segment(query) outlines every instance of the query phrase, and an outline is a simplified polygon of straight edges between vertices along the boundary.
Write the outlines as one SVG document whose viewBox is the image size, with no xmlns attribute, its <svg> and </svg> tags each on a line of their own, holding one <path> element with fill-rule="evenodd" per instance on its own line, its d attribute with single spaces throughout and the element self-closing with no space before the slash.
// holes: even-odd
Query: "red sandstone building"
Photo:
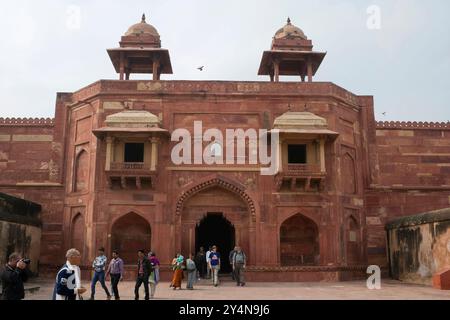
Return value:
<svg viewBox="0 0 450 320">
<path fill-rule="evenodd" d="M 98 248 L 104 246 L 108 253 L 117 248 L 127 264 L 135 264 L 137 249 L 155 250 L 163 264 L 168 265 L 176 252 L 187 254 L 198 250 L 199 246 L 217 244 L 225 256 L 235 244 L 241 244 L 248 256 L 248 277 L 252 280 L 274 280 L 287 281 L 348 279 L 364 272 L 369 264 L 388 265 L 385 225 L 392 218 L 450 207 L 450 125 L 445 123 L 375 122 L 373 97 L 356 95 L 330 82 L 314 82 L 313 78 L 326 53 L 314 51 L 311 40 L 290 21 L 274 35 L 271 50 L 264 52 L 258 74 L 267 76 L 267 81 L 255 82 L 227 81 L 160 81 L 161 74 L 172 74 L 169 51 L 161 48 L 159 33 L 144 20 L 132 26 L 122 38 L 119 48 L 107 50 L 120 80 L 101 80 L 72 93 L 58 93 L 54 119 L 0 119 L 0 191 L 42 205 L 42 231 L 40 261 L 40 274 L 51 274 L 64 260 L 65 250 L 72 247 L 80 249 L 87 271 Z M 229 128 L 280 129 L 281 167 L 275 176 L 260 175 L 260 165 L 241 164 L 207 165 L 175 165 L 171 160 L 171 151 L 176 143 L 171 141 L 171 133 L 180 127 L 192 130 L 194 121 L 202 121 L 204 129 L 217 128 L 224 131 Z M 152 74 L 152 80 L 129 80 L 134 73 Z M 280 76 L 296 76 L 299 82 L 280 82 Z"/>
</svg>

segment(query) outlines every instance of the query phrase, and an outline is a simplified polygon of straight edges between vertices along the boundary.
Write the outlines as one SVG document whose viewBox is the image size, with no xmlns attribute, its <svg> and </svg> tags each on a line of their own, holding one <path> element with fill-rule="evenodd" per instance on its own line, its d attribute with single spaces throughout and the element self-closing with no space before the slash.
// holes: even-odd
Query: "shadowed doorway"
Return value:
<svg viewBox="0 0 450 320">
<path fill-rule="evenodd" d="M 202 245 L 206 252 L 211 245 L 216 245 L 221 256 L 221 273 L 231 273 L 231 267 L 229 261 L 229 254 L 235 245 L 235 230 L 233 225 L 220 213 L 208 213 L 206 217 L 202 219 L 196 228 L 196 253 Z"/>
</svg>

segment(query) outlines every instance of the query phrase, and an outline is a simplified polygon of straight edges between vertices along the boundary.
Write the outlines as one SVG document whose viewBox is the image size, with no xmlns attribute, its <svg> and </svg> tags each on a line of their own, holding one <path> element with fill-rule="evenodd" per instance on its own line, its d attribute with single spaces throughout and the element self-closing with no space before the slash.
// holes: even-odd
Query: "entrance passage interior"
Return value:
<svg viewBox="0 0 450 320">
<path fill-rule="evenodd" d="M 206 217 L 202 219 L 196 229 L 196 252 L 198 252 L 199 248 L 203 246 L 206 252 L 210 246 L 217 245 L 221 258 L 221 273 L 229 273 L 233 270 L 230 265 L 229 256 L 230 251 L 235 247 L 235 230 L 233 225 L 220 213 L 208 213 Z"/>
</svg>

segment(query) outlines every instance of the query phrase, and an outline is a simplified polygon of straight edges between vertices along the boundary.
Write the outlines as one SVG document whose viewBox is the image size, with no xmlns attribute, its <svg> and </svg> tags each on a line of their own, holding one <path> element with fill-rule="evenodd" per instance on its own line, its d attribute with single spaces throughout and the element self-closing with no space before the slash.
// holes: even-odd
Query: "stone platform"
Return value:
<svg viewBox="0 0 450 320">
<path fill-rule="evenodd" d="M 186 283 L 183 281 L 183 290 L 172 290 L 167 282 L 161 282 L 157 287 L 155 299 L 168 300 L 168 299 L 203 300 L 290 300 L 401 300 L 408 299 L 417 300 L 421 299 L 426 300 L 450 300 L 450 292 L 433 289 L 432 287 L 412 284 L 404 284 L 398 281 L 388 280 L 383 280 L 381 290 L 371 290 L 367 289 L 365 281 L 338 282 L 290 283 L 269 282 L 269 283 L 250 282 L 244 287 L 236 287 L 235 283 L 230 281 L 223 281 L 219 287 L 213 287 L 209 280 L 202 280 L 194 286 L 194 290 L 184 290 Z M 34 283 L 41 287 L 38 292 L 27 294 L 26 299 L 33 300 L 44 300 L 52 298 L 53 283 L 46 280 Z M 134 282 L 127 281 L 119 283 L 119 289 L 122 300 L 130 300 L 134 298 Z M 106 296 L 99 283 L 97 286 L 96 300 L 105 300 Z M 90 283 L 83 281 L 83 285 L 88 289 L 85 298 L 89 298 L 90 292 Z M 143 297 L 143 287 L 141 287 L 141 297 Z"/>
</svg>

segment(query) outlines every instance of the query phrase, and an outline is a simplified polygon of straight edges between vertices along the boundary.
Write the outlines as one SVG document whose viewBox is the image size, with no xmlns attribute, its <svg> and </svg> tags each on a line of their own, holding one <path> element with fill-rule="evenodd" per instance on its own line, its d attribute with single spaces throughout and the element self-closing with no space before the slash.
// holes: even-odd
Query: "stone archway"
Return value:
<svg viewBox="0 0 450 320">
<path fill-rule="evenodd" d="M 314 221 L 301 214 L 296 214 L 283 222 L 280 227 L 280 260 L 281 266 L 291 266 L 314 265 L 318 265 L 320 258 L 319 235 L 318 227 Z"/>
<path fill-rule="evenodd" d="M 254 247 L 255 235 L 255 231 L 253 227 L 255 216 L 255 207 L 253 202 L 243 189 L 232 183 L 217 178 L 209 180 L 194 187 L 184 192 L 178 201 L 177 205 L 178 213 L 176 238 L 175 243 L 177 250 L 184 254 L 197 250 L 196 231 L 202 220 L 211 213 L 221 215 L 233 225 L 235 234 L 235 245 L 239 244 L 246 253 L 250 264 L 252 259 L 252 252 Z M 228 257 L 229 252 L 221 252 L 222 256 L 227 255 Z"/>
<path fill-rule="evenodd" d="M 242 199 L 246 203 L 251 215 L 253 220 L 255 220 L 256 212 L 256 207 L 253 201 L 250 197 L 245 191 L 244 187 L 243 187 L 236 183 L 234 183 L 218 177 L 218 178 L 211 179 L 198 184 L 197 185 L 182 193 L 176 204 L 176 214 L 180 215 L 183 210 L 184 205 L 187 200 L 196 194 L 206 189 L 217 186 L 230 191 L 234 193 Z"/>
<path fill-rule="evenodd" d="M 148 251 L 151 249 L 151 227 L 147 220 L 134 212 L 130 212 L 115 221 L 112 227 L 111 238 L 111 250 L 117 250 L 124 261 L 125 264 L 134 264 L 137 259 L 137 251 L 142 249 Z"/>
</svg>

